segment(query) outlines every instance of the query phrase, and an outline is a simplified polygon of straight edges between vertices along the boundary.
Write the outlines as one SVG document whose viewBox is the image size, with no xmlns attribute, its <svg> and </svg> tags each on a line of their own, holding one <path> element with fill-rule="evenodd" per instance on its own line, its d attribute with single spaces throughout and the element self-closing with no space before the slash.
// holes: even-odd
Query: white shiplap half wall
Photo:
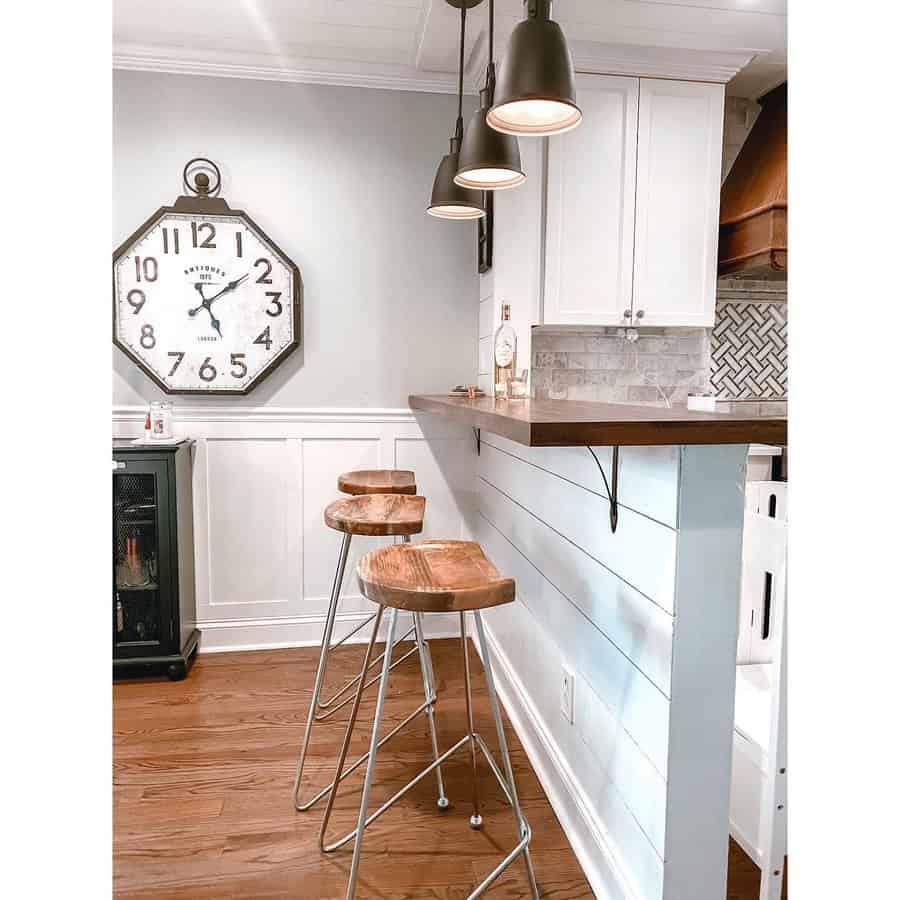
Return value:
<svg viewBox="0 0 900 900">
<path fill-rule="evenodd" d="M 729 718 L 733 717 L 734 657 L 740 551 L 740 508 L 745 448 L 624 447 L 620 452 L 618 529 L 610 532 L 606 494 L 597 465 L 586 448 L 528 448 L 484 432 L 477 465 L 478 509 L 473 532 L 497 567 L 517 580 L 517 602 L 484 614 L 503 701 L 597 896 L 625 900 L 712 900 L 724 886 L 727 840 Z M 561 709 L 562 670 L 575 675 L 573 723 Z M 611 448 L 594 448 L 609 477 Z M 722 562 L 716 571 L 702 562 L 706 548 Z M 700 698 L 698 678 L 707 685 Z M 705 770 L 710 784 L 699 783 Z"/>
<path fill-rule="evenodd" d="M 408 409 L 308 409 L 298 408 L 222 409 L 176 406 L 177 432 L 195 439 L 193 471 L 197 613 L 202 652 L 319 644 L 342 536 L 324 525 L 323 509 L 339 495 L 335 483 L 340 472 L 365 468 L 410 468 L 416 473 L 418 492 L 426 497 L 425 537 L 461 538 L 471 533 L 474 443 L 470 431 L 429 421 L 420 426 Z M 348 631 L 373 609 L 358 590 L 354 566 L 362 554 L 391 539 L 356 537 L 353 541 L 345 577 L 336 636 Z M 113 412 L 113 435 L 117 438 L 135 437 L 142 433 L 144 409 L 120 406 Z M 456 616 L 431 616 L 428 623 L 429 635 L 459 634 Z"/>
</svg>

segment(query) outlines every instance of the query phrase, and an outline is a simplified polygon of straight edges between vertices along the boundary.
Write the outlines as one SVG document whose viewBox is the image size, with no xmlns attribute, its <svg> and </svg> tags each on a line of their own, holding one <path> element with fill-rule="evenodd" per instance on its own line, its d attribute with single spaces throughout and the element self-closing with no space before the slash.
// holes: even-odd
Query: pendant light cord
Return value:
<svg viewBox="0 0 900 900">
<path fill-rule="evenodd" d="M 489 32 L 488 63 L 486 73 L 485 87 L 487 94 L 487 99 L 488 105 L 492 105 L 494 96 L 495 82 L 494 49 L 494 0 L 489 0 Z"/>
<path fill-rule="evenodd" d="M 461 21 L 459 49 L 458 92 L 458 106 L 455 136 L 457 142 L 461 143 L 463 134 L 462 102 L 463 92 L 463 73 L 464 59 L 465 37 L 466 13 L 466 6 L 464 2 L 461 8 Z"/>
</svg>

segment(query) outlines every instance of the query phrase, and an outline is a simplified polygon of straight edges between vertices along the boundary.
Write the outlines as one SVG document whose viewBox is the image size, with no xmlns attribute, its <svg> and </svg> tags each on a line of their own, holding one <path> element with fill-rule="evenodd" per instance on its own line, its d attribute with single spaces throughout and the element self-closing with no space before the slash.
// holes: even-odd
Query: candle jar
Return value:
<svg viewBox="0 0 900 900">
<path fill-rule="evenodd" d="M 151 427 L 151 439 L 160 440 L 167 440 L 173 438 L 172 427 L 172 404 L 166 401 L 155 401 L 151 403 L 150 411 Z"/>
<path fill-rule="evenodd" d="M 523 372 L 516 376 L 511 376 L 508 380 L 507 384 L 508 396 L 510 400 L 519 400 L 526 399 L 528 395 L 528 391 L 527 372 Z"/>
</svg>

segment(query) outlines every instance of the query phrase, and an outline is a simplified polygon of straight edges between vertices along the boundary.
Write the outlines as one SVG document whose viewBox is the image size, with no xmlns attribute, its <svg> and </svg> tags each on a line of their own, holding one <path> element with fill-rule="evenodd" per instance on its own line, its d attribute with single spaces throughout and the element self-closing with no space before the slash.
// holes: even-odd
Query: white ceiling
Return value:
<svg viewBox="0 0 900 900">
<path fill-rule="evenodd" d="M 150 3 L 145 0 L 114 0 L 114 61 L 117 66 L 172 71 L 192 71 L 291 80 L 309 80 L 438 91 L 454 89 L 459 13 L 441 0 L 172 0 Z M 786 0 L 556 0 L 553 17 L 564 27 L 578 69 L 597 71 L 663 72 L 673 64 L 677 74 L 717 80 L 725 80 L 740 69 L 729 85 L 729 93 L 753 98 L 786 78 Z M 487 1 L 468 13 L 467 83 L 472 90 L 482 70 L 486 51 Z M 497 57 L 501 56 L 511 30 L 522 16 L 522 0 L 495 0 Z"/>
</svg>

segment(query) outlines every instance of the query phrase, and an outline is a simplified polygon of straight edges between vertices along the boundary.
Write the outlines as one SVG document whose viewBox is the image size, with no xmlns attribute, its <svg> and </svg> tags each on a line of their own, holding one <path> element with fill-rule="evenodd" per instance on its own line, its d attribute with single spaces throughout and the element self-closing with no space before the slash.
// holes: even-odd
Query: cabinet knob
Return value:
<svg viewBox="0 0 900 900">
<path fill-rule="evenodd" d="M 640 319 L 644 317 L 644 310 L 641 309 L 636 312 L 636 318 Z"/>
<path fill-rule="evenodd" d="M 629 320 L 632 316 L 632 312 L 630 309 L 626 309 L 623 313 L 623 317 Z"/>
</svg>

